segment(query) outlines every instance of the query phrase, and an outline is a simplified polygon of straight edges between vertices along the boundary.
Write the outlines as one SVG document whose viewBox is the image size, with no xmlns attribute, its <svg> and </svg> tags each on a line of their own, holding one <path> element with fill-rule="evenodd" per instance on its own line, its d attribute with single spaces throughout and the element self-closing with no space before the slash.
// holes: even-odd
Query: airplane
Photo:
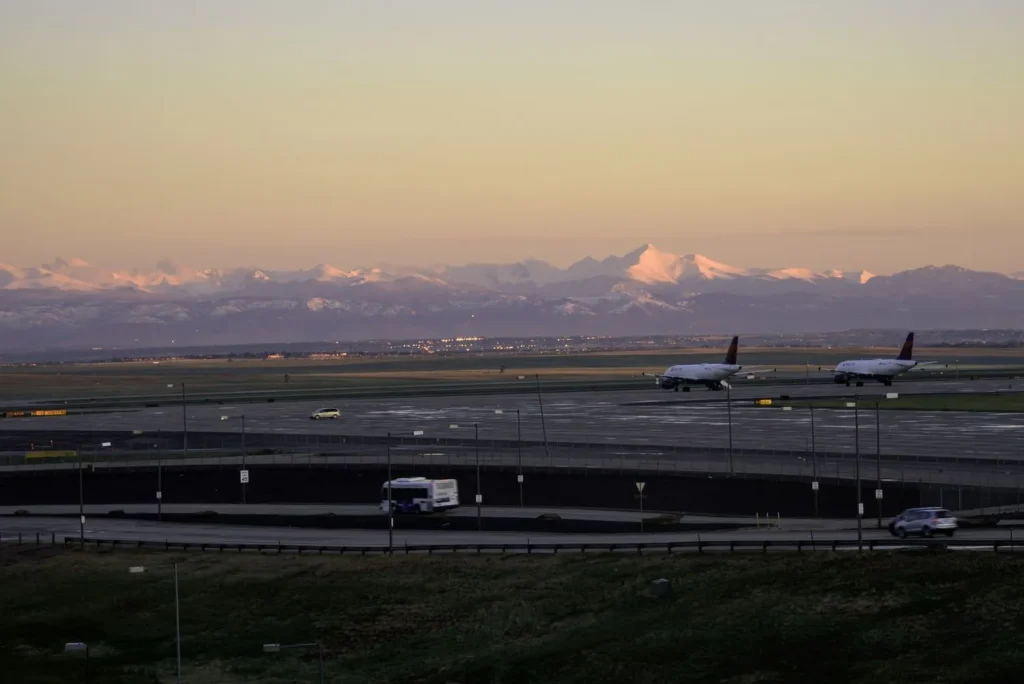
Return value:
<svg viewBox="0 0 1024 684">
<path fill-rule="evenodd" d="M 932 364 L 936 362 L 918 362 L 912 360 L 914 332 L 909 332 L 900 352 L 896 359 L 873 359 L 849 360 L 840 362 L 833 371 L 834 383 L 849 385 L 853 380 L 857 387 L 862 387 L 865 380 L 876 380 L 887 386 L 891 386 L 895 377 L 916 367 Z"/>
<path fill-rule="evenodd" d="M 725 380 L 741 370 L 743 366 L 737 365 L 738 336 L 734 336 L 728 349 L 724 363 L 676 365 L 668 368 L 663 374 L 653 374 L 643 373 L 644 376 L 655 377 L 657 383 L 662 389 L 689 392 L 692 385 L 703 385 L 712 391 L 718 391 L 732 387 Z"/>
</svg>

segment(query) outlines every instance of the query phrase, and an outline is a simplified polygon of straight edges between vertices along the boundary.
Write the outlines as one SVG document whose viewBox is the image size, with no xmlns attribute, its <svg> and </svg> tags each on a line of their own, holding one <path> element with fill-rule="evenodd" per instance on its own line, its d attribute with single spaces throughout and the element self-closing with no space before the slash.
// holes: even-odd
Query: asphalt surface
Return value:
<svg viewBox="0 0 1024 684">
<path fill-rule="evenodd" d="M 162 507 L 163 512 L 170 514 L 187 514 L 213 510 L 221 514 L 252 514 L 294 516 L 320 515 L 329 514 L 358 516 L 383 514 L 376 506 L 359 504 L 342 505 L 322 504 L 167 504 Z M 659 511 L 626 511 L 620 510 L 481 506 L 482 517 L 523 518 L 536 518 L 541 515 L 554 513 L 567 520 L 582 520 L 635 522 L 660 515 Z M 13 514 L 17 509 L 29 510 L 33 516 L 79 515 L 79 507 L 75 505 L 33 505 L 29 506 L 0 506 L 0 516 Z M 819 530 L 841 529 L 856 524 L 841 519 L 785 519 L 786 527 L 790 529 Z M 83 507 L 86 516 L 107 515 L 112 509 L 121 510 L 128 514 L 157 512 L 155 504 L 127 504 L 87 505 Z M 686 515 L 681 522 L 730 525 L 743 524 L 757 525 L 755 517 Z M 446 516 L 475 518 L 477 514 L 475 505 L 469 504 L 448 512 Z"/>
<path fill-rule="evenodd" d="M 352 546 L 385 547 L 389 544 L 386 531 L 356 530 L 325 530 L 279 527 L 249 527 L 212 524 L 181 524 L 86 518 L 85 537 L 92 539 L 208 544 L 279 544 L 318 546 Z M 822 543 L 833 540 L 857 540 L 857 530 L 796 531 L 784 529 L 744 530 L 705 533 L 621 534 L 581 534 L 433 531 L 395 531 L 394 545 L 448 545 L 549 543 L 572 544 L 586 543 L 633 544 L 646 542 L 758 540 L 781 541 L 807 540 Z M 51 533 L 60 541 L 63 536 L 77 537 L 81 530 L 77 519 L 32 517 L 0 520 L 0 537 L 9 542 L 16 540 L 19 532 L 28 543 L 34 543 L 36 533 L 46 544 Z M 971 540 L 1014 539 L 1012 530 L 998 529 L 958 530 L 954 542 L 969 545 Z M 894 548 L 898 544 L 887 531 L 864 528 L 863 540 L 892 540 Z"/>
<path fill-rule="evenodd" d="M 830 453 L 854 453 L 858 444 L 863 454 L 873 454 L 877 445 L 885 456 L 991 458 L 1013 461 L 1024 458 L 1024 415 L 962 412 L 881 411 L 881 430 L 877 441 L 874 411 L 861 411 L 857 419 L 851 410 L 815 410 L 813 436 L 810 412 L 803 408 L 785 411 L 777 407 L 754 407 L 754 399 L 767 397 L 850 396 L 856 391 L 863 398 L 885 400 L 885 393 L 946 393 L 1006 390 L 1007 380 L 904 381 L 888 389 L 877 384 L 858 389 L 835 385 L 745 387 L 738 380 L 728 407 L 723 393 L 696 389 L 689 393 L 665 392 L 652 385 L 643 391 L 543 394 L 543 421 L 537 394 L 494 396 L 345 400 L 329 404 L 343 411 L 340 420 L 311 421 L 309 415 L 321 402 L 283 402 L 237 405 L 192 405 L 186 407 L 189 431 L 241 434 L 243 414 L 250 447 L 258 448 L 262 434 L 285 436 L 295 447 L 317 452 L 345 437 L 393 434 L 397 440 L 408 437 L 473 439 L 476 422 L 481 441 L 517 439 L 517 409 L 521 420 L 521 439 L 536 442 L 587 442 L 608 456 L 630 458 L 628 453 L 617 454 L 616 447 L 648 447 L 660 457 L 670 457 L 675 446 L 724 448 L 729 444 L 730 422 L 734 454 L 767 449 L 782 453 L 805 452 Z M 0 432 L 44 429 L 59 435 L 60 431 L 182 431 L 182 409 L 166 406 L 136 411 L 60 417 L 0 420 Z M 190 446 L 201 449 L 223 446 L 224 441 L 191 441 Z"/>
</svg>

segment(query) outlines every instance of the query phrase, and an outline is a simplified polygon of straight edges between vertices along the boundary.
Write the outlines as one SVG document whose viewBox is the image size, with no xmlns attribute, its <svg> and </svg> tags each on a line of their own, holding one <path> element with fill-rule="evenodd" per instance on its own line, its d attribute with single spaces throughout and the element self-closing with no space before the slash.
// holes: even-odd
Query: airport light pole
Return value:
<svg viewBox="0 0 1024 684">
<path fill-rule="evenodd" d="M 188 452 L 187 437 L 187 411 L 186 390 L 185 383 L 181 382 L 182 400 L 182 408 L 183 430 L 183 457 L 187 457 Z"/>
<path fill-rule="evenodd" d="M 476 496 L 478 531 L 482 529 L 482 512 L 481 508 L 482 502 L 480 461 L 479 442 L 479 427 L 478 423 L 474 423 L 474 436 L 476 463 Z"/>
<path fill-rule="evenodd" d="M 245 418 L 244 414 L 240 415 L 241 425 L 241 433 L 242 469 L 243 471 L 247 470 L 246 463 L 247 456 L 246 441 Z M 243 481 L 241 485 L 242 504 L 247 504 L 247 482 Z"/>
<path fill-rule="evenodd" d="M 516 411 L 517 417 L 517 479 L 519 490 L 519 498 L 520 508 L 523 508 L 523 485 L 524 479 L 522 469 L 521 429 L 521 411 L 517 407 Z M 500 409 L 494 411 L 496 415 L 501 415 L 504 411 Z"/>
<path fill-rule="evenodd" d="M 813 405 L 809 405 L 810 416 L 811 438 L 812 464 L 812 488 L 814 500 L 814 513 L 815 517 L 819 517 L 819 484 L 817 475 L 816 458 L 816 452 L 815 431 Z"/>
<path fill-rule="evenodd" d="M 862 528 L 863 508 L 861 487 L 860 464 L 859 433 L 859 395 L 855 395 L 854 407 L 855 425 L 855 450 L 856 472 L 856 494 L 857 500 L 858 548 L 859 552 L 863 550 L 863 533 Z"/>
<path fill-rule="evenodd" d="M 176 659 L 177 663 L 176 670 L 176 680 L 177 684 L 181 684 L 181 673 L 182 669 L 181 648 L 180 611 L 179 589 L 178 576 L 178 566 L 175 562 L 174 569 L 175 605 L 176 637 Z"/>
<path fill-rule="evenodd" d="M 79 497 L 80 519 L 80 547 L 84 549 L 84 525 L 85 521 L 84 510 L 84 489 L 82 463 L 82 448 L 79 444 L 77 448 L 78 464 L 78 481 Z"/>
<path fill-rule="evenodd" d="M 320 684 L 324 683 L 324 665 L 323 648 L 321 643 L 318 641 L 310 643 L 284 645 L 280 644 L 263 644 L 263 651 L 266 653 L 276 653 L 288 649 L 316 649 L 318 653 L 319 669 L 319 680 Z"/>
<path fill-rule="evenodd" d="M 548 450 L 548 444 L 546 432 L 546 425 L 542 397 L 539 373 L 535 375 L 538 398 L 542 428 L 543 439 L 545 454 L 549 461 L 550 466 L 550 454 Z"/>
<path fill-rule="evenodd" d="M 730 385 L 726 384 L 727 398 L 728 430 L 728 446 L 729 464 L 730 476 L 734 475 L 733 448 L 732 422 L 731 415 L 731 389 Z"/>
<path fill-rule="evenodd" d="M 474 422 L 474 443 L 476 466 L 476 492 L 475 496 L 477 509 L 477 516 L 478 530 L 482 530 L 482 508 L 481 473 L 479 443 L 479 424 Z M 456 429 L 460 426 L 456 424 L 451 424 L 449 428 Z"/>
<path fill-rule="evenodd" d="M 880 436 L 880 412 L 879 403 L 875 402 L 876 434 L 876 488 L 877 518 L 877 529 L 882 529 L 882 507 L 883 503 L 882 498 L 881 473 Z"/>
<path fill-rule="evenodd" d="M 391 453 L 391 432 L 387 433 L 387 493 L 388 515 L 388 543 L 389 555 L 393 555 L 393 543 L 394 515 L 392 499 L 392 488 L 391 484 L 392 480 Z"/>
</svg>

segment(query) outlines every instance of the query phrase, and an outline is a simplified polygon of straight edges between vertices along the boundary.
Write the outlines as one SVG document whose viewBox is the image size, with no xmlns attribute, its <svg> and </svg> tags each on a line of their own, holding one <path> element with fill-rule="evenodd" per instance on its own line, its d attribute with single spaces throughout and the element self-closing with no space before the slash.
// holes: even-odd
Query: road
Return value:
<svg viewBox="0 0 1024 684">
<path fill-rule="evenodd" d="M 382 515 L 378 507 L 370 504 L 164 504 L 161 511 L 168 514 L 192 514 L 211 511 L 226 515 L 269 515 L 294 516 L 327 515 L 371 516 Z M 661 511 L 630 511 L 626 510 L 483 506 L 480 514 L 486 518 L 524 518 L 533 519 L 546 514 L 556 514 L 565 520 L 578 520 L 624 522 L 637 522 L 661 515 Z M 821 518 L 792 518 L 781 521 L 772 521 L 772 525 L 784 524 L 786 529 L 818 531 L 849 529 L 856 526 L 856 521 Z M 31 505 L 27 506 L 0 506 L 0 516 L 12 516 L 18 510 L 28 510 L 32 516 L 78 516 L 80 510 L 78 505 Z M 718 516 L 685 514 L 682 521 L 695 524 L 732 526 L 745 524 L 753 526 L 768 525 L 764 518 L 736 516 Z M 92 504 L 81 507 L 87 518 L 106 515 L 112 510 L 120 510 L 127 514 L 156 513 L 156 504 Z M 446 517 L 475 518 L 477 514 L 475 505 L 467 505 L 445 513 Z M 403 516 L 396 516 L 396 525 L 400 526 Z"/>
<path fill-rule="evenodd" d="M 721 392 L 668 393 L 655 389 L 616 392 L 551 394 L 544 396 L 543 421 L 536 394 L 493 396 L 380 399 L 336 402 L 344 415 L 338 421 L 310 421 L 308 415 L 320 405 L 309 401 L 235 405 L 188 405 L 186 410 L 193 449 L 239 446 L 244 415 L 248 446 L 253 450 L 272 445 L 319 453 L 368 435 L 380 438 L 391 432 L 396 441 L 411 437 L 473 439 L 477 423 L 481 441 L 522 439 L 538 446 L 544 442 L 586 442 L 610 458 L 627 457 L 639 447 L 670 456 L 675 447 L 725 448 L 729 444 L 730 422 L 734 453 L 770 449 L 782 453 L 811 451 L 812 443 L 817 454 L 854 453 L 858 446 L 863 454 L 873 454 L 877 446 L 887 456 L 995 458 L 1011 461 L 1024 459 L 1024 414 L 881 411 L 879 432 L 873 411 L 860 411 L 856 419 L 852 410 L 815 410 L 813 427 L 809 410 L 753 406 L 754 399 L 769 396 L 850 396 L 855 389 L 838 386 L 745 387 L 738 383 L 728 407 Z M 153 442 L 153 432 L 178 433 L 183 428 L 181 407 L 164 406 L 136 411 L 46 418 L 0 420 L 0 436 L 23 430 L 45 430 L 58 438 L 62 432 L 145 432 Z M 891 388 L 872 386 L 857 390 L 861 396 L 884 402 L 885 390 L 907 393 L 992 391 L 1006 387 L 1006 381 L 1005 380 L 902 382 Z"/>
<path fill-rule="evenodd" d="M 90 539 L 210 544 L 279 544 L 318 546 L 352 546 L 387 547 L 388 539 L 386 531 L 358 530 L 327 530 L 281 527 L 256 527 L 213 524 L 181 524 L 93 518 L 86 520 L 85 536 Z M 394 545 L 452 545 L 549 543 L 572 544 L 633 544 L 646 542 L 721 541 L 761 540 L 778 541 L 803 540 L 819 542 L 857 539 L 856 530 L 796 531 L 795 530 L 742 530 L 704 533 L 592 534 L 432 531 L 395 531 Z M 78 519 L 32 517 L 0 519 L 0 536 L 7 541 L 16 540 L 19 532 L 26 541 L 34 542 L 37 532 L 43 542 L 48 542 L 51 533 L 58 537 L 77 537 L 80 531 Z M 1014 531 L 1009 529 L 959 530 L 955 541 L 968 543 L 972 540 L 1014 539 Z M 863 540 L 895 540 L 884 530 L 864 529 Z"/>
</svg>

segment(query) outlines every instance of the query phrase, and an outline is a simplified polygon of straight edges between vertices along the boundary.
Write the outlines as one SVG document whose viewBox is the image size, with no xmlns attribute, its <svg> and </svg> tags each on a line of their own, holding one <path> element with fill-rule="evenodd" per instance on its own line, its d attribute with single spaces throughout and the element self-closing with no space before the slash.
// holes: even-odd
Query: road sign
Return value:
<svg viewBox="0 0 1024 684">
<path fill-rule="evenodd" d="M 772 400 L 770 399 L 757 399 L 759 400 L 755 400 L 755 405 L 763 406 L 767 406 L 772 404 Z"/>
<path fill-rule="evenodd" d="M 886 395 L 886 399 L 898 399 L 899 395 L 898 393 L 887 393 Z"/>
<path fill-rule="evenodd" d="M 85 523 L 85 516 L 83 515 L 81 516 L 80 517 L 80 521 L 83 526 Z"/>
<path fill-rule="evenodd" d="M 228 416 L 224 415 L 223 414 L 220 418 L 221 421 L 226 421 L 230 418 Z"/>
<path fill-rule="evenodd" d="M 460 426 L 457 424 L 450 424 L 450 429 L 456 429 Z"/>
<path fill-rule="evenodd" d="M 167 388 L 174 388 L 174 384 L 167 384 Z"/>
<path fill-rule="evenodd" d="M 855 403 L 857 402 L 846 402 L 846 407 L 849 408 L 855 408 L 857 404 Z"/>
<path fill-rule="evenodd" d="M 495 409 L 495 414 L 499 415 L 503 414 L 503 410 L 499 409 L 497 409 L 496 411 Z"/>
<path fill-rule="evenodd" d="M 875 492 L 875 498 L 879 500 L 883 499 L 883 490 L 881 489 L 876 489 Z"/>
<path fill-rule="evenodd" d="M 818 491 L 819 489 L 819 482 L 814 480 L 811 484 L 813 492 L 814 491 Z"/>
<path fill-rule="evenodd" d="M 420 436 L 424 434 L 422 430 L 417 430 L 413 431 L 413 436 Z"/>
<path fill-rule="evenodd" d="M 642 493 L 645 487 L 645 482 L 637 482 L 635 483 L 637 490 L 638 488 L 638 492 Z"/>
<path fill-rule="evenodd" d="M 858 515 L 863 515 L 864 513 L 864 504 L 862 503 L 858 503 Z"/>
<path fill-rule="evenodd" d="M 517 480 L 520 484 L 524 482 L 524 477 L 522 474 L 518 474 L 520 475 L 517 475 Z"/>
<path fill-rule="evenodd" d="M 240 481 L 243 485 L 249 482 L 249 472 L 246 468 L 246 470 L 240 470 Z"/>
<path fill-rule="evenodd" d="M 101 447 L 111 447 L 113 443 L 109 442 L 103 442 L 102 444 L 101 442 Z"/>
<path fill-rule="evenodd" d="M 161 500 L 162 498 L 162 491 L 157 491 L 156 494 L 156 498 L 157 500 Z"/>
<path fill-rule="evenodd" d="M 781 408 L 784 411 L 792 411 L 793 407 L 791 406 L 785 406 Z"/>
<path fill-rule="evenodd" d="M 481 494 L 476 494 L 475 497 L 475 503 L 480 504 L 481 504 L 483 499 Z"/>
</svg>

